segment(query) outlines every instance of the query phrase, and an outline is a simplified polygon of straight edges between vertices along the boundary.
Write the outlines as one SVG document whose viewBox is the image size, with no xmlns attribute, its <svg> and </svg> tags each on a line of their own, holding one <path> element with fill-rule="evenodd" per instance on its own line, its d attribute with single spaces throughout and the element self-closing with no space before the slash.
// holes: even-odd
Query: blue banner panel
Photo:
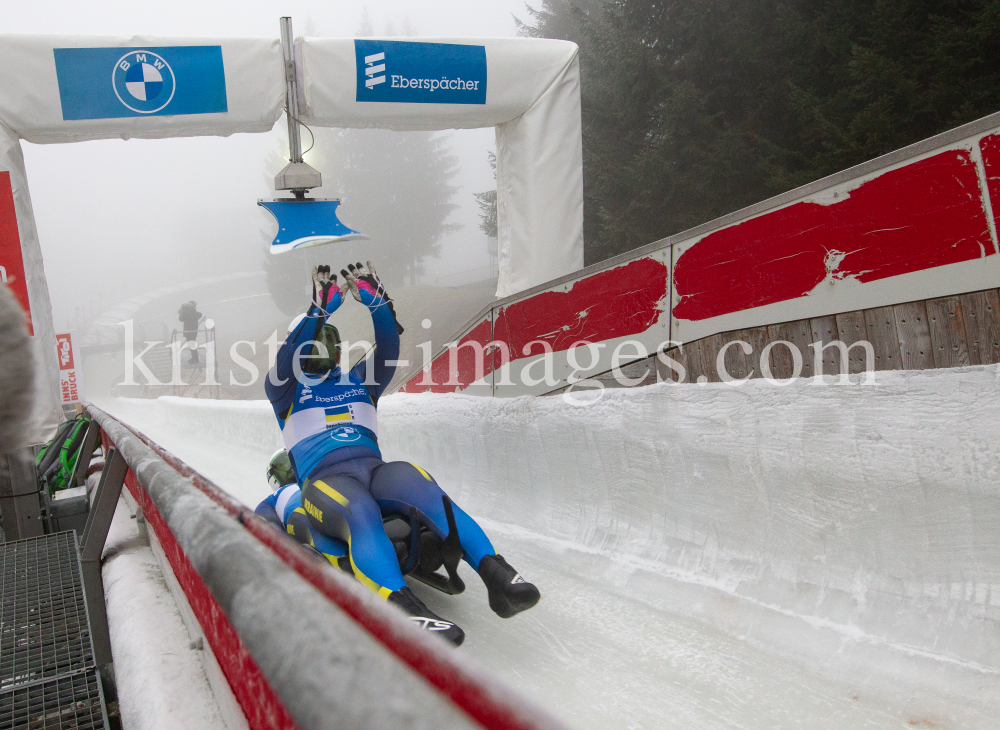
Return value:
<svg viewBox="0 0 1000 730">
<path fill-rule="evenodd" d="M 355 39 L 357 75 L 356 102 L 436 103 L 461 104 L 485 104 L 487 88 L 487 64 L 485 46 L 473 45 Z"/>
<path fill-rule="evenodd" d="M 53 48 L 63 117 L 64 120 L 107 119 L 111 118 L 219 113 L 228 111 L 222 50 L 220 46 L 177 46 L 136 48 L 115 47 L 93 48 Z"/>
</svg>

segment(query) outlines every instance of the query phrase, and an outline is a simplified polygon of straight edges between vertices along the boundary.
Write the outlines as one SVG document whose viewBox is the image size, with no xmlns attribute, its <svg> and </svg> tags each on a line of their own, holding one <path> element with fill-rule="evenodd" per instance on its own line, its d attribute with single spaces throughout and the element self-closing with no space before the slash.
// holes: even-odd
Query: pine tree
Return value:
<svg viewBox="0 0 1000 730">
<path fill-rule="evenodd" d="M 473 194 L 480 209 L 480 228 L 488 238 L 494 239 L 498 238 L 497 199 L 497 189 Z M 496 180 L 496 154 L 489 150 L 488 161 L 493 173 L 494 180 Z"/>
<path fill-rule="evenodd" d="M 985 115 L 1000 110 L 1000 0 L 698 0 L 544 0 L 520 31 L 528 36 L 566 38 L 580 45 L 583 108 L 586 258 L 589 263 L 653 241 Z"/>
<path fill-rule="evenodd" d="M 363 248 L 379 258 L 379 273 L 389 281 L 414 284 L 424 272 L 424 260 L 439 253 L 442 236 L 461 228 L 459 224 L 448 223 L 447 219 L 458 206 L 450 202 L 458 189 L 450 183 L 458 171 L 457 159 L 447 147 L 448 135 L 426 132 L 398 132 L 387 130 L 327 130 L 317 130 L 317 149 L 309 162 L 325 173 L 324 186 L 316 194 L 342 198 L 343 219 L 347 225 L 368 235 L 372 240 L 363 244 Z"/>
<path fill-rule="evenodd" d="M 370 37 L 374 36 L 374 27 L 366 5 L 362 10 L 362 15 L 360 23 L 355 35 L 357 37 Z"/>
</svg>

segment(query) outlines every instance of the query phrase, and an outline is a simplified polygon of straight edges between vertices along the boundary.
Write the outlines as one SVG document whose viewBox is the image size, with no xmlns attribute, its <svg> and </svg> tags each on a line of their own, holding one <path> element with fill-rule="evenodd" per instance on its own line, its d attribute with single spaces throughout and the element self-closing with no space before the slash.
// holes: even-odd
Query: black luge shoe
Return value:
<svg viewBox="0 0 1000 730">
<path fill-rule="evenodd" d="M 536 605 L 540 598 L 540 593 L 534 585 L 525 581 L 500 555 L 487 555 L 480 561 L 479 573 L 487 588 L 489 597 L 489 605 L 496 614 L 503 618 L 509 618 Z"/>
<path fill-rule="evenodd" d="M 410 616 L 410 620 L 417 624 L 419 628 L 441 636 L 456 646 L 461 645 L 465 637 L 464 631 L 454 623 L 441 618 L 429 610 L 412 591 L 408 586 L 389 594 L 388 602 L 399 607 Z"/>
</svg>

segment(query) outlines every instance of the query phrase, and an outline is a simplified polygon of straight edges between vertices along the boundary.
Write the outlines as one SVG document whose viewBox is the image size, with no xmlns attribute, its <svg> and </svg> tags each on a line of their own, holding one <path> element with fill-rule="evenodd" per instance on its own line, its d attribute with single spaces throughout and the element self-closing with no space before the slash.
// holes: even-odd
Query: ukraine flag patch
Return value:
<svg viewBox="0 0 1000 730">
<path fill-rule="evenodd" d="M 325 409 L 326 419 L 327 427 L 352 422 L 353 416 L 352 410 L 350 405 L 344 405 Z"/>
</svg>

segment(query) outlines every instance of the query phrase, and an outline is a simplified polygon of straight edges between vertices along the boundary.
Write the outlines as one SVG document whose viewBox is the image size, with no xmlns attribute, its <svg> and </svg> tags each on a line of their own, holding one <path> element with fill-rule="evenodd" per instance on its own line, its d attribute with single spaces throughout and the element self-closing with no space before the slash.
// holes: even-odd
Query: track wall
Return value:
<svg viewBox="0 0 1000 730">
<path fill-rule="evenodd" d="M 664 384 L 605 391 L 601 399 L 579 408 L 559 397 L 499 399 L 451 395 L 401 395 L 384 398 L 380 406 L 380 445 L 387 457 L 421 463 L 471 514 L 508 525 L 511 536 L 544 540 L 577 554 L 594 556 L 594 585 L 657 605 L 677 601 L 683 584 L 713 586 L 734 596 L 731 609 L 710 619 L 741 636 L 762 636 L 763 626 L 743 624 L 742 601 L 758 604 L 841 634 L 844 641 L 885 643 L 1000 674 L 1000 448 L 994 435 L 1000 423 L 1000 369 L 995 365 L 960 369 L 878 372 L 873 386 L 857 375 L 845 385 L 797 380 L 782 388 L 757 379 L 741 386 Z M 659 582 L 666 575 L 680 582 Z"/>
<path fill-rule="evenodd" d="M 639 600 L 656 607 L 677 606 L 697 616 L 707 590 L 725 610 L 706 610 L 705 620 L 720 630 L 801 655 L 816 647 L 788 645 L 787 620 L 835 640 L 828 650 L 837 653 L 837 642 L 888 647 L 995 677 L 1000 674 L 1000 451 L 994 435 L 1000 424 L 1000 365 L 877 373 L 873 385 L 858 375 L 841 385 L 829 376 L 821 386 L 801 378 L 781 388 L 759 379 L 739 386 L 660 383 L 642 388 L 610 390 L 583 408 L 559 397 L 495 399 L 463 395 L 397 394 L 381 399 L 379 443 L 387 460 L 411 460 L 427 470 L 464 509 L 507 543 L 538 540 L 564 556 L 567 569 L 584 570 L 587 583 L 624 601 Z M 111 403 L 122 417 L 176 434 L 169 424 L 202 418 L 213 438 L 227 443 L 240 427 L 247 439 L 262 444 L 277 433 L 267 402 L 201 404 L 184 398 Z"/>
<path fill-rule="evenodd" d="M 457 392 L 501 396 L 547 393 L 659 352 L 714 335 L 869 310 L 993 289 L 1000 283 L 996 212 L 1000 210 L 1000 114 L 995 114 L 885 156 L 491 305 L 456 336 L 457 350 L 440 349 L 423 372 L 417 367 L 402 380 L 404 392 Z M 549 378 L 538 359 L 551 349 Z M 753 343 L 760 348 L 781 336 Z M 488 352 L 485 358 L 476 357 L 477 347 Z M 847 342 L 865 338 L 847 334 Z"/>
</svg>

